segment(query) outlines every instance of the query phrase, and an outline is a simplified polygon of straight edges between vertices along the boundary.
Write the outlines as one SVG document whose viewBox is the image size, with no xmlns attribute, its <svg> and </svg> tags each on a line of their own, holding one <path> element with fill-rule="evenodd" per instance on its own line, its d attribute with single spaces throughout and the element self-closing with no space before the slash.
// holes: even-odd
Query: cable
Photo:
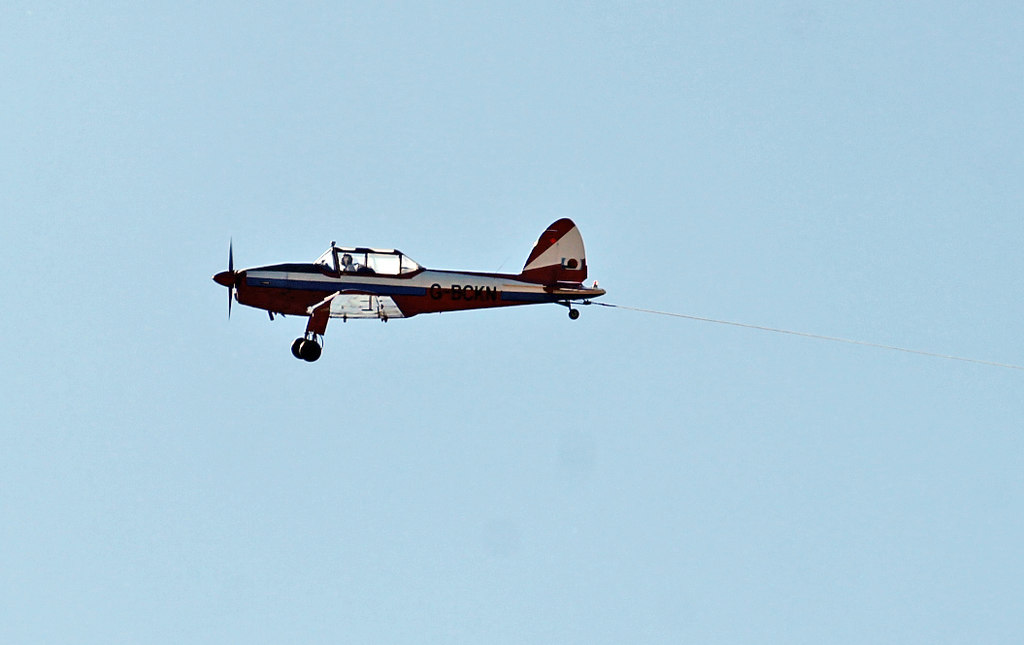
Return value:
<svg viewBox="0 0 1024 645">
<path fill-rule="evenodd" d="M 704 322 L 726 325 L 828 341 L 866 346 L 933 357 L 1017 370 L 1024 370 L 1024 366 L 937 353 L 894 346 L 871 342 L 770 327 L 677 313 L 653 310 L 601 302 L 592 302 L 591 304 L 652 314 L 668 316 Z"/>
</svg>

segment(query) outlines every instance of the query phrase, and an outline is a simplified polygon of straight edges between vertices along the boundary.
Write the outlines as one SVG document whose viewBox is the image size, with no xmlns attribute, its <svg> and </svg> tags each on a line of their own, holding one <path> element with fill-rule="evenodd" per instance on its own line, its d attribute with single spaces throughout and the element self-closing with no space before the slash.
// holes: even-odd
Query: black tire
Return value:
<svg viewBox="0 0 1024 645">
<path fill-rule="evenodd" d="M 575 320 L 579 318 L 580 316 L 580 311 L 576 309 L 570 309 L 569 311 L 569 315 L 570 319 Z"/>
<path fill-rule="evenodd" d="M 302 359 L 302 356 L 300 352 L 301 346 L 305 339 L 300 338 L 296 338 L 293 342 L 291 346 L 291 351 L 294 357 L 298 359 Z"/>
<path fill-rule="evenodd" d="M 304 340 L 300 345 L 299 352 L 302 359 L 308 362 L 313 362 L 318 360 L 322 353 L 322 349 L 319 344 L 312 340 Z"/>
</svg>

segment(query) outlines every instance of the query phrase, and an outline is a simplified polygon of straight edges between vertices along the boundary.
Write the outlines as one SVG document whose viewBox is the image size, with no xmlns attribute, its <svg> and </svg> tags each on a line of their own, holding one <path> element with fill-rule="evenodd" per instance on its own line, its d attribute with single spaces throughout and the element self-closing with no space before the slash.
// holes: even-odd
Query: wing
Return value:
<svg viewBox="0 0 1024 645">
<path fill-rule="evenodd" d="M 329 298 L 329 317 L 334 318 L 350 319 L 361 318 L 378 318 L 384 320 L 391 318 L 403 318 L 404 316 L 391 297 L 363 294 L 352 294 L 338 292 Z"/>
</svg>

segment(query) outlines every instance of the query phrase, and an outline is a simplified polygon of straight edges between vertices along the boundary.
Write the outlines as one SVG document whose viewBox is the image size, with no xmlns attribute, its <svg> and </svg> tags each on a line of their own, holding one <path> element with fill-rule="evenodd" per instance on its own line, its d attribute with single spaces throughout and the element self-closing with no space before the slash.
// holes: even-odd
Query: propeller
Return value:
<svg viewBox="0 0 1024 645">
<path fill-rule="evenodd" d="M 229 297 L 228 302 L 228 315 L 229 321 L 231 316 L 232 304 L 235 286 L 234 285 L 233 253 L 233 239 L 229 237 L 229 253 L 228 270 L 232 275 L 232 285 L 229 289 L 228 294 Z"/>
<path fill-rule="evenodd" d="M 237 276 L 234 270 L 233 263 L 233 240 L 229 240 L 229 248 L 228 269 L 213 276 L 214 281 L 223 286 L 228 287 L 228 317 L 230 320 L 232 307 L 232 302 L 237 282 Z"/>
</svg>

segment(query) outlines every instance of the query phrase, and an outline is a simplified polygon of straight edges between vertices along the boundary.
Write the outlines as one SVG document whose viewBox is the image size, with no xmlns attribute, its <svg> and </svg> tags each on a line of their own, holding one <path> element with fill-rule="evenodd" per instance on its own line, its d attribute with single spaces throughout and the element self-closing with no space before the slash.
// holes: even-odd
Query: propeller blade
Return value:
<svg viewBox="0 0 1024 645">
<path fill-rule="evenodd" d="M 230 320 L 232 305 L 232 299 L 236 291 L 238 278 L 238 274 L 234 271 L 233 260 L 233 242 L 229 242 L 229 247 L 228 270 L 220 272 L 213 276 L 213 280 L 219 284 L 228 288 L 228 316 Z"/>
<path fill-rule="evenodd" d="M 228 270 L 232 275 L 232 283 L 228 290 L 228 319 L 230 320 L 232 308 L 233 293 L 235 288 L 234 283 L 233 254 L 233 239 L 229 238 L 229 255 Z"/>
</svg>

